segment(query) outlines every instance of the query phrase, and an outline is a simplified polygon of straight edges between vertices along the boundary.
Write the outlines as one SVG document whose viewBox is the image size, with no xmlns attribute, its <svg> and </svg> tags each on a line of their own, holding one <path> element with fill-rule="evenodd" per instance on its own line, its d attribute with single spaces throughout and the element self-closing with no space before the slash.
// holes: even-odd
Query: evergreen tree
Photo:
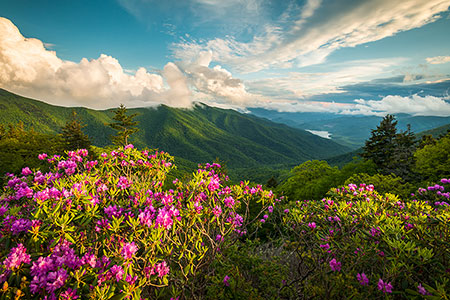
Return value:
<svg viewBox="0 0 450 300">
<path fill-rule="evenodd" d="M 409 123 L 407 129 L 407 130 L 397 134 L 394 140 L 395 144 L 394 152 L 386 168 L 386 173 L 392 173 L 408 181 L 414 179 L 415 175 L 413 171 L 415 159 L 414 158 L 414 153 L 416 149 L 416 140 L 415 135 L 411 131 Z"/>
<path fill-rule="evenodd" d="M 411 132 L 409 124 L 407 130 L 403 132 L 397 133 L 397 121 L 393 115 L 389 114 L 385 116 L 376 129 L 372 130 L 370 139 L 366 141 L 361 156 L 367 160 L 372 160 L 376 165 L 379 172 L 383 174 L 394 174 L 408 180 L 412 178 L 412 170 L 414 163 L 414 153 L 416 146 L 415 135 Z"/>
<path fill-rule="evenodd" d="M 380 170 L 385 170 L 393 156 L 395 148 L 395 140 L 397 133 L 396 127 L 397 123 L 393 115 L 387 114 L 383 119 L 377 127 L 371 131 L 371 137 L 365 143 L 361 156 L 367 160 L 372 160 L 377 166 Z"/>
<path fill-rule="evenodd" d="M 82 130 L 86 125 L 82 124 L 77 115 L 73 110 L 71 119 L 68 121 L 62 129 L 62 137 L 65 143 L 64 148 L 67 150 L 85 149 L 89 149 L 91 143 L 89 137 L 85 134 L 84 134 Z"/>
<path fill-rule="evenodd" d="M 109 126 L 117 131 L 116 135 L 112 137 L 112 141 L 114 145 L 119 146 L 124 146 L 128 144 L 128 139 L 131 134 L 136 133 L 139 129 L 135 127 L 138 123 L 137 121 L 133 121 L 133 118 L 138 114 L 133 114 L 129 116 L 127 114 L 127 109 L 122 103 L 115 112 L 115 116 L 113 117 L 114 123 L 107 124 Z"/>
</svg>

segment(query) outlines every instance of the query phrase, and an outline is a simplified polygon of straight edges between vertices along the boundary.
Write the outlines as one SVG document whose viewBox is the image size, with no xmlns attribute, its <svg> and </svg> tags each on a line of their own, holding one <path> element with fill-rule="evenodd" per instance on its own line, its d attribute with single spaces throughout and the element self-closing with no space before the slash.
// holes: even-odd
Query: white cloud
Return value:
<svg viewBox="0 0 450 300">
<path fill-rule="evenodd" d="M 430 64 L 442 64 L 450 62 L 450 56 L 438 56 L 434 57 L 426 58 L 426 61 Z"/>
<path fill-rule="evenodd" d="M 450 116 L 450 103 L 440 98 L 432 96 L 420 96 L 416 94 L 411 96 L 406 97 L 391 95 L 387 96 L 380 100 L 365 100 L 363 99 L 355 100 L 356 104 L 352 108 L 346 109 L 341 112 L 342 114 L 377 115 L 382 116 L 388 113 L 391 114 L 404 113 L 416 116 Z"/>
<path fill-rule="evenodd" d="M 186 41 L 173 45 L 175 57 L 183 59 L 190 53 L 201 50 L 212 51 L 214 60 L 241 72 L 255 72 L 265 69 L 277 67 L 305 66 L 324 62 L 328 55 L 339 48 L 356 46 L 362 44 L 379 40 L 396 34 L 400 32 L 420 27 L 436 20 L 441 12 L 447 11 L 450 5 L 449 0 L 408 0 L 396 1 L 388 0 L 344 1 L 334 2 L 326 6 L 320 5 L 320 0 L 309 0 L 295 22 L 289 26 L 278 24 L 269 24 L 266 28 L 276 28 L 276 30 L 267 30 L 262 34 L 255 36 L 251 42 L 239 42 L 232 37 L 195 41 Z"/>
<path fill-rule="evenodd" d="M 340 88 L 346 85 L 369 81 L 384 75 L 389 76 L 392 68 L 403 62 L 403 58 L 394 58 L 390 59 L 384 59 L 362 60 L 348 61 L 344 63 L 334 64 L 327 65 L 330 71 L 324 72 L 309 73 L 303 72 L 292 72 L 279 76 L 249 81 L 247 85 L 250 91 L 263 94 L 271 93 L 271 97 L 307 98 L 314 95 L 346 92 Z M 338 70 L 331 71 L 333 68 Z"/>
<path fill-rule="evenodd" d="M 135 72 L 130 73 L 124 70 L 116 58 L 103 54 L 97 59 L 88 60 L 84 58 L 78 63 L 62 60 L 56 56 L 56 52 L 47 50 L 39 39 L 23 37 L 15 25 L 9 20 L 5 18 L 0 18 L 0 86 L 8 90 L 30 97 L 42 99 L 53 104 L 69 106 L 79 105 L 94 108 L 102 108 L 115 107 L 122 103 L 129 107 L 144 106 L 149 106 L 161 103 L 185 107 L 190 106 L 190 93 L 182 73 L 174 64 L 168 63 L 162 72 L 162 75 L 149 73 L 146 69 L 140 68 Z M 164 83 L 164 79 L 167 83 L 167 88 Z"/>
</svg>

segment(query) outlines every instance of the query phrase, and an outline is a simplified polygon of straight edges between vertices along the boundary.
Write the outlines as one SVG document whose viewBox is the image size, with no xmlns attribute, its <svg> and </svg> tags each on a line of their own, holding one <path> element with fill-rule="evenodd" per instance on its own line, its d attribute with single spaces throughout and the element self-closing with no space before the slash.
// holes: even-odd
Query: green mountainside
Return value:
<svg viewBox="0 0 450 300">
<path fill-rule="evenodd" d="M 228 110 L 210 107 L 202 104 L 196 104 L 193 109 L 179 109 L 162 105 L 156 108 L 137 108 L 128 110 L 129 114 L 136 113 L 140 131 L 131 138 L 131 142 L 140 147 L 158 148 L 168 152 L 172 155 L 197 163 L 213 161 L 217 158 L 231 168 L 253 167 L 297 164 L 312 159 L 322 159 L 346 153 L 349 149 L 330 140 L 322 138 L 300 129 L 296 129 L 248 114 L 243 114 L 233 110 Z M 114 114 L 114 109 L 101 111 L 83 108 L 69 108 L 50 105 L 43 102 L 22 97 L 0 89 L 0 124 L 15 124 L 21 120 L 27 129 L 33 127 L 36 131 L 46 133 L 59 133 L 62 127 L 71 116 L 73 109 L 85 125 L 84 131 L 96 146 L 105 146 L 110 144 L 110 136 L 115 132 L 105 124 L 112 122 Z"/>
<path fill-rule="evenodd" d="M 442 126 L 428 130 L 420 132 L 416 135 L 420 138 L 425 135 L 431 135 L 435 138 L 437 138 L 446 134 L 450 131 L 450 124 L 447 124 Z"/>
</svg>

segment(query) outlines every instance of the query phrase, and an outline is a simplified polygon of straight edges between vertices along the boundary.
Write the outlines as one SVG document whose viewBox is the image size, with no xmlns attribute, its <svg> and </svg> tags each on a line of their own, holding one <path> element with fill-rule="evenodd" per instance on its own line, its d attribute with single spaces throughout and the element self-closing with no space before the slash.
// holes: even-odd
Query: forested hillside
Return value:
<svg viewBox="0 0 450 300">
<path fill-rule="evenodd" d="M 177 109 L 162 105 L 156 108 L 137 108 L 128 110 L 130 114 L 137 114 L 135 120 L 139 122 L 137 126 L 139 130 L 129 141 L 140 147 L 158 148 L 176 156 L 197 163 L 219 159 L 231 167 L 244 167 L 284 164 L 295 164 L 311 159 L 323 159 L 348 152 L 348 148 L 300 129 L 293 128 L 250 115 L 242 114 L 233 110 L 227 110 L 209 107 L 202 104 L 196 104 L 193 109 Z M 83 108 L 66 108 L 49 105 L 42 102 L 18 96 L 0 89 L 0 125 L 16 124 L 20 121 L 24 123 L 24 129 L 33 128 L 35 131 L 48 134 L 58 134 L 75 110 L 81 122 L 86 125 L 83 131 L 89 136 L 93 145 L 102 147 L 111 144 L 110 136 L 115 132 L 107 124 L 112 122 L 114 110 L 99 111 Z"/>
</svg>

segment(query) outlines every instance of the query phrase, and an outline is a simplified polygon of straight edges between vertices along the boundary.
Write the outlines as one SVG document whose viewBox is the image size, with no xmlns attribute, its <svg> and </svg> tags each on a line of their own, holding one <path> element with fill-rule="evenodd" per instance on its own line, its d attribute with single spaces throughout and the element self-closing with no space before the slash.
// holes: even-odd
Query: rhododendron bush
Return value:
<svg viewBox="0 0 450 300">
<path fill-rule="evenodd" d="M 450 210 L 448 204 L 450 181 L 444 178 L 440 183 L 426 188 L 422 188 L 408 200 L 402 200 L 391 194 L 380 195 L 374 190 L 374 186 L 363 184 L 357 186 L 353 184 L 331 190 L 326 198 L 320 201 L 297 201 L 295 207 L 291 207 L 290 212 L 283 217 L 284 227 L 291 235 L 288 248 L 294 254 L 296 261 L 292 266 L 293 274 L 284 288 L 295 290 L 299 298 L 307 295 L 327 299 L 342 299 L 346 298 L 371 299 L 387 297 L 408 298 L 432 297 L 430 299 L 448 299 L 450 287 Z"/>
<path fill-rule="evenodd" d="M 246 235 L 250 224 L 254 223 L 259 225 L 263 210 L 277 203 L 272 192 L 263 190 L 260 186 L 251 188 L 246 183 L 226 186 L 228 178 L 220 172 L 219 164 L 207 164 L 200 167 L 186 183 L 176 179 L 167 189 L 166 175 L 173 168 L 172 157 L 163 152 L 138 151 L 131 145 L 103 154 L 96 160 L 89 160 L 87 150 L 72 151 L 63 156 L 39 155 L 39 159 L 48 161 L 52 166 L 49 173 L 24 168 L 21 174 L 11 175 L 0 197 L 0 295 L 5 298 L 60 299 L 127 299 L 184 297 L 188 298 L 196 293 L 205 274 L 211 271 L 211 262 L 238 239 Z M 248 207 L 250 203 L 260 203 L 261 211 L 250 216 Z"/>
</svg>

